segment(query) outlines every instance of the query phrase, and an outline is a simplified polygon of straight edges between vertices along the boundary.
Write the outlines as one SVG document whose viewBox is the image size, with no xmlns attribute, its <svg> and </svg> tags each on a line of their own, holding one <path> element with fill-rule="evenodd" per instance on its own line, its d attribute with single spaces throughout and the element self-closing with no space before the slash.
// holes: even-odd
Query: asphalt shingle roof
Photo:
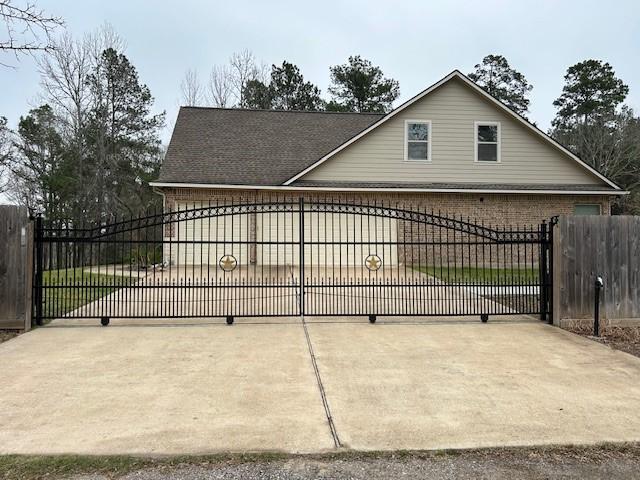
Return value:
<svg viewBox="0 0 640 480">
<path fill-rule="evenodd" d="M 381 118 L 382 114 L 369 114 L 233 109 L 190 107 L 181 107 L 157 182 L 245 185 L 267 186 L 281 184 L 313 163 Z"/>
</svg>

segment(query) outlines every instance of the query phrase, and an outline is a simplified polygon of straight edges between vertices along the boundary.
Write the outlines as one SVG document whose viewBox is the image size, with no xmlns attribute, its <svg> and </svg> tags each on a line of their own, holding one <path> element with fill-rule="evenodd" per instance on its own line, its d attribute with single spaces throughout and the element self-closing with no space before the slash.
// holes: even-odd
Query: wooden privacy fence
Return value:
<svg viewBox="0 0 640 480">
<path fill-rule="evenodd" d="M 0 329 L 29 329 L 31 324 L 33 255 L 33 226 L 28 216 L 27 208 L 7 205 L 0 205 Z"/>
<path fill-rule="evenodd" d="M 554 235 L 553 302 L 554 324 L 561 325 L 573 319 L 594 319 L 595 280 L 600 275 L 604 281 L 604 286 L 600 299 L 600 318 L 611 320 L 640 319 L 640 216 L 561 216 Z"/>
</svg>

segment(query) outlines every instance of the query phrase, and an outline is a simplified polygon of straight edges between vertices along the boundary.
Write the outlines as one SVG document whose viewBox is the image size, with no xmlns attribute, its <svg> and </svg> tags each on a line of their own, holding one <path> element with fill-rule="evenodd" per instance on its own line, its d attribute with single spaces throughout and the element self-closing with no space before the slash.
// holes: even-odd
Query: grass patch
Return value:
<svg viewBox="0 0 640 480">
<path fill-rule="evenodd" d="M 539 271 L 537 268 L 523 267 L 518 269 L 510 268 L 487 268 L 461 267 L 441 268 L 438 266 L 421 266 L 419 267 L 413 267 L 418 271 L 437 278 L 447 283 L 471 283 L 484 284 L 489 283 L 498 285 L 503 284 L 507 285 L 518 284 L 538 284 L 539 280 Z"/>
<path fill-rule="evenodd" d="M 43 271 L 44 294 L 43 303 L 43 316 L 49 318 L 56 318 L 94 301 L 132 283 L 134 279 L 127 277 L 93 273 L 89 272 L 84 268 L 52 270 Z"/>
<path fill-rule="evenodd" d="M 0 458 L 0 478 L 9 480 L 45 478 L 57 478 L 86 473 L 112 475 L 121 475 L 134 470 L 150 466 L 152 460 L 141 458 L 122 456 L 77 456 L 71 455 L 49 456 L 33 456 L 7 455 Z"/>
<path fill-rule="evenodd" d="M 276 452 L 250 454 L 186 455 L 150 457 L 140 456 L 114 455 L 10 455 L 0 456 L 0 479 L 7 480 L 17 480 L 47 478 L 66 478 L 73 475 L 87 474 L 102 475 L 110 477 L 118 477 L 137 470 L 152 468 L 161 468 L 165 469 L 185 465 L 205 465 L 224 463 L 243 463 L 280 461 L 295 456 Z"/>
<path fill-rule="evenodd" d="M 467 458 L 479 463 L 485 460 L 493 462 L 502 462 L 509 465 L 516 461 L 531 461 L 554 460 L 560 463 L 573 459 L 593 464 L 608 463 L 618 460 L 640 461 L 640 443 L 604 443 L 591 446 L 573 446 L 513 447 L 422 451 L 418 450 L 378 451 L 362 452 L 348 449 L 318 454 L 292 454 L 273 452 L 234 454 L 224 453 L 209 455 L 187 455 L 150 457 L 120 455 L 116 456 L 56 455 L 47 456 L 17 455 L 0 456 L 0 478 L 4 480 L 17 480 L 47 478 L 53 479 L 85 474 L 103 475 L 112 478 L 118 477 L 141 469 L 156 469 L 160 473 L 167 474 L 174 468 L 188 465 L 205 467 L 226 464 L 273 463 L 291 460 L 307 460 L 315 462 L 342 461 L 340 462 L 385 460 L 394 461 L 412 460 L 441 461 L 445 459 Z"/>
<path fill-rule="evenodd" d="M 19 334 L 23 332 L 20 330 L 16 330 L 0 329 L 0 343 L 11 339 L 19 335 Z"/>
</svg>

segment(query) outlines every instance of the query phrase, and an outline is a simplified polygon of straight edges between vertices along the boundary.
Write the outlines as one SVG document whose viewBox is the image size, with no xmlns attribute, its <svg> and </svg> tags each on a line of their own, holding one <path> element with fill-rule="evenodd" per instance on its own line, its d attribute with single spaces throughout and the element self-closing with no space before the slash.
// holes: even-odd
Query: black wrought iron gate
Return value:
<svg viewBox="0 0 640 480">
<path fill-rule="evenodd" d="M 352 203 L 322 199 L 283 198 L 255 201 L 178 204 L 172 209 L 135 218 L 105 218 L 94 223 L 36 218 L 35 287 L 34 295 L 36 323 L 58 318 L 101 318 L 105 324 L 109 318 L 222 317 L 229 323 L 236 317 L 299 316 L 367 316 L 373 322 L 377 316 L 478 316 L 484 320 L 493 315 L 537 315 L 549 320 L 551 311 L 551 257 L 553 222 L 524 227 L 496 227 L 412 207 L 378 202 Z"/>
</svg>

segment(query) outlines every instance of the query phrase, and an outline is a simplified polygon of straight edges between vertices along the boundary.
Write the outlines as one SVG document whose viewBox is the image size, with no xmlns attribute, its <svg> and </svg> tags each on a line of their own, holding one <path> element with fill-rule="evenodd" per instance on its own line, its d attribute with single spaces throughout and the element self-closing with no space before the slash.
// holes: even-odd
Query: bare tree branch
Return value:
<svg viewBox="0 0 640 480">
<path fill-rule="evenodd" d="M 0 52 L 12 52 L 18 60 L 21 54 L 30 54 L 41 51 L 49 52 L 54 49 L 54 44 L 52 34 L 59 27 L 64 26 L 63 18 L 50 15 L 37 8 L 34 3 L 28 2 L 21 6 L 16 6 L 12 0 L 0 0 L 0 19 L 4 25 L 4 36 L 0 38 Z M 0 65 L 12 66 L 1 62 Z"/>
<path fill-rule="evenodd" d="M 180 86 L 182 98 L 181 100 L 183 105 L 190 106 L 199 106 L 202 104 L 203 96 L 203 91 L 202 86 L 198 77 L 197 71 L 193 70 L 187 70 Z"/>
<path fill-rule="evenodd" d="M 231 72 L 227 66 L 223 65 L 224 66 L 214 66 L 211 71 L 208 84 L 207 85 L 208 103 L 213 106 L 222 108 L 230 106 L 232 102 L 233 92 L 233 80 Z"/>
<path fill-rule="evenodd" d="M 231 76 L 231 83 L 233 87 L 233 94 L 236 98 L 236 102 L 239 107 L 246 107 L 246 102 L 244 95 L 244 90 L 247 83 L 252 80 L 259 80 L 264 82 L 267 75 L 267 66 L 263 64 L 258 65 L 252 52 L 247 49 L 243 50 L 244 51 L 233 53 L 229 61 Z"/>
</svg>

